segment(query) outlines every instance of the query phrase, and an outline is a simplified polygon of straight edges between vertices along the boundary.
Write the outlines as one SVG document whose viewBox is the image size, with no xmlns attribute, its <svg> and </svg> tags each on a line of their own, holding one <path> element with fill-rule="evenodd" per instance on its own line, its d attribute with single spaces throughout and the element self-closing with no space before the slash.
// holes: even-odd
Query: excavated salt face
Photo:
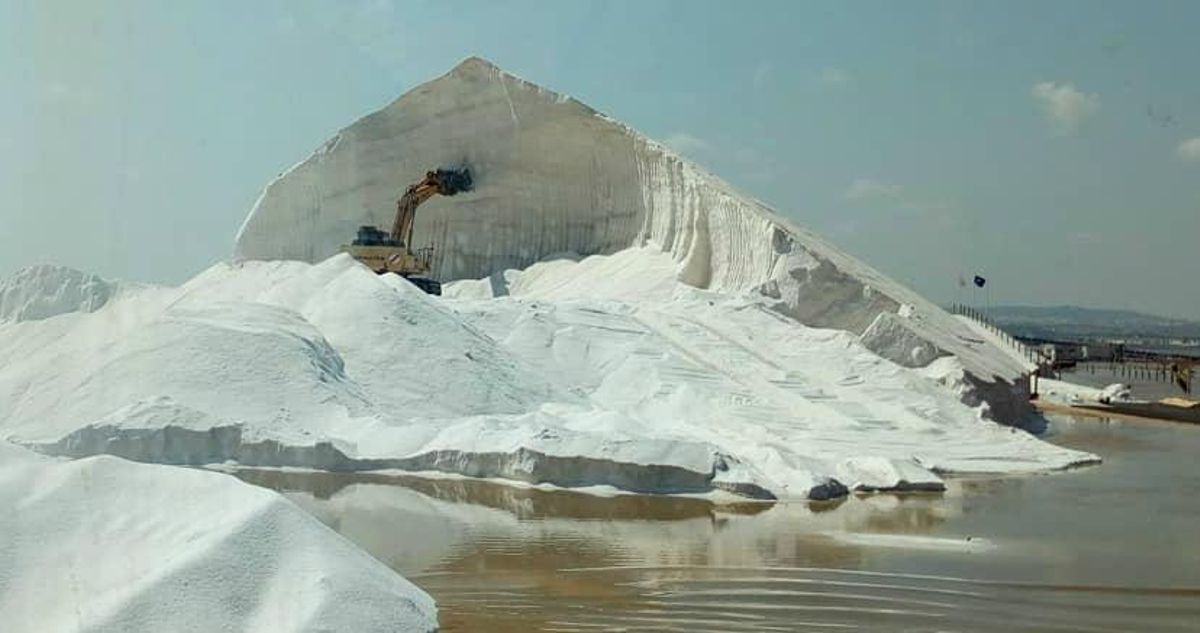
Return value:
<svg viewBox="0 0 1200 633">
<path fill-rule="evenodd" d="M 675 261 L 660 248 L 648 247 L 574 261 L 562 259 L 499 274 L 495 280 L 449 283 L 446 298 L 430 297 L 395 275 L 377 276 L 343 254 L 320 263 L 262 262 L 215 266 L 178 288 L 145 288 L 119 296 L 94 312 L 75 311 L 40 320 L 0 323 L 0 435 L 56 455 L 79 456 L 108 453 L 139 460 L 181 464 L 225 463 L 341 470 L 391 468 L 435 471 L 571 486 L 606 485 L 637 492 L 699 493 L 722 490 L 759 498 L 829 498 L 851 490 L 938 489 L 941 471 L 1024 472 L 1058 468 L 1094 459 L 983 419 L 939 381 L 954 375 L 956 361 L 948 356 L 919 371 L 879 358 L 848 331 L 808 328 L 771 309 L 770 300 L 695 289 L 674 279 Z"/>
<path fill-rule="evenodd" d="M 649 245 L 665 254 L 674 281 L 715 292 L 766 297 L 774 310 L 807 325 L 869 334 L 863 340 L 875 353 L 906 366 L 923 367 L 940 357 L 953 354 L 962 364 L 970 397 L 987 401 L 993 414 L 1009 422 L 1028 412 L 1025 367 L 934 305 L 643 136 L 579 102 L 506 73 L 482 59 L 469 58 L 442 77 L 415 88 L 386 107 L 355 122 L 266 187 L 238 234 L 234 255 L 241 259 L 292 259 L 316 263 L 337 252 L 363 223 L 389 227 L 397 196 L 432 167 L 469 165 L 475 180 L 475 191 L 429 201 L 417 214 L 415 244 L 435 246 L 434 273 L 442 281 L 487 278 L 562 254 L 609 254 Z M 650 295 L 665 300 L 662 287 L 642 284 Z"/>
</svg>

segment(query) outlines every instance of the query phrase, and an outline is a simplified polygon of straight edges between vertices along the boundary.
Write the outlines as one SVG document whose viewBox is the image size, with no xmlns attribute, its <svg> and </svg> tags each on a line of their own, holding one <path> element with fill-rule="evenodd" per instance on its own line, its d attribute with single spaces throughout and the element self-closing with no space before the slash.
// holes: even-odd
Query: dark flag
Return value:
<svg viewBox="0 0 1200 633">
<path fill-rule="evenodd" d="M 977 275 L 973 279 L 975 286 L 982 288 L 986 283 L 986 279 L 981 276 Z"/>
</svg>

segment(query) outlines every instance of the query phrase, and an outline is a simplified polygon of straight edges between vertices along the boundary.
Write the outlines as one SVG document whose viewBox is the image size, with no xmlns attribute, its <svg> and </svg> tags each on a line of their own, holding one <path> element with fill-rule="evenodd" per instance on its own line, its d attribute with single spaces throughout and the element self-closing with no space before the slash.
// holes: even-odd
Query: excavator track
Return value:
<svg viewBox="0 0 1200 633">
<path fill-rule="evenodd" d="M 406 276 L 405 279 L 428 294 L 438 296 L 442 295 L 441 283 L 432 279 L 424 277 Z"/>
</svg>

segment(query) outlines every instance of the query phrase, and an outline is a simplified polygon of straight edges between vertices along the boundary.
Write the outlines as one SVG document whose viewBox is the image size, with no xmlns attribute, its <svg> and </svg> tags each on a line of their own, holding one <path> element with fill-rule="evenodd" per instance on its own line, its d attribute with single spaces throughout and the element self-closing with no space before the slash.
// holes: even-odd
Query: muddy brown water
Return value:
<svg viewBox="0 0 1200 633">
<path fill-rule="evenodd" d="M 444 631 L 1200 631 L 1200 427 L 1162 423 L 1053 417 L 1047 440 L 1100 454 L 1104 464 L 1062 473 L 1022 477 L 954 479 L 943 494 L 853 496 L 840 502 L 715 505 L 700 499 L 641 496 L 598 497 L 574 492 L 515 488 L 488 482 L 378 474 L 337 474 L 244 470 L 239 477 L 280 491 L 436 597 Z"/>
</svg>

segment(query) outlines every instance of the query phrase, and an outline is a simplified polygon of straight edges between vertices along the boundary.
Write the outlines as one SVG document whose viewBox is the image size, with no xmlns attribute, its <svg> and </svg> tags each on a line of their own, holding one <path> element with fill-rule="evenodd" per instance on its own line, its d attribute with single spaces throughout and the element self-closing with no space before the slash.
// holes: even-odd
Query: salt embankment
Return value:
<svg viewBox="0 0 1200 633">
<path fill-rule="evenodd" d="M 503 280 L 451 284 L 445 299 L 426 295 L 397 276 L 377 276 L 342 254 L 315 265 L 298 262 L 220 263 L 177 288 L 143 286 L 97 308 L 0 323 L 0 435 L 55 455 L 80 456 L 108 453 L 143 461 L 191 465 L 235 461 L 245 465 L 310 467 L 331 470 L 398 468 L 572 486 L 606 485 L 637 492 L 702 492 L 721 490 L 762 498 L 825 498 L 856 489 L 938 488 L 945 472 L 1025 472 L 1062 468 L 1094 457 L 1041 442 L 1024 431 L 992 422 L 945 385 L 960 369 L 951 357 L 916 370 L 882 359 L 846 330 L 809 328 L 774 310 L 761 297 L 728 295 L 694 288 L 666 274 L 656 281 L 670 300 L 631 297 L 620 282 L 588 299 L 623 270 L 634 276 L 673 270 L 669 255 L 653 247 L 577 261 L 559 260 L 500 275 Z M 478 299 L 480 284 L 504 292 Z"/>
</svg>

